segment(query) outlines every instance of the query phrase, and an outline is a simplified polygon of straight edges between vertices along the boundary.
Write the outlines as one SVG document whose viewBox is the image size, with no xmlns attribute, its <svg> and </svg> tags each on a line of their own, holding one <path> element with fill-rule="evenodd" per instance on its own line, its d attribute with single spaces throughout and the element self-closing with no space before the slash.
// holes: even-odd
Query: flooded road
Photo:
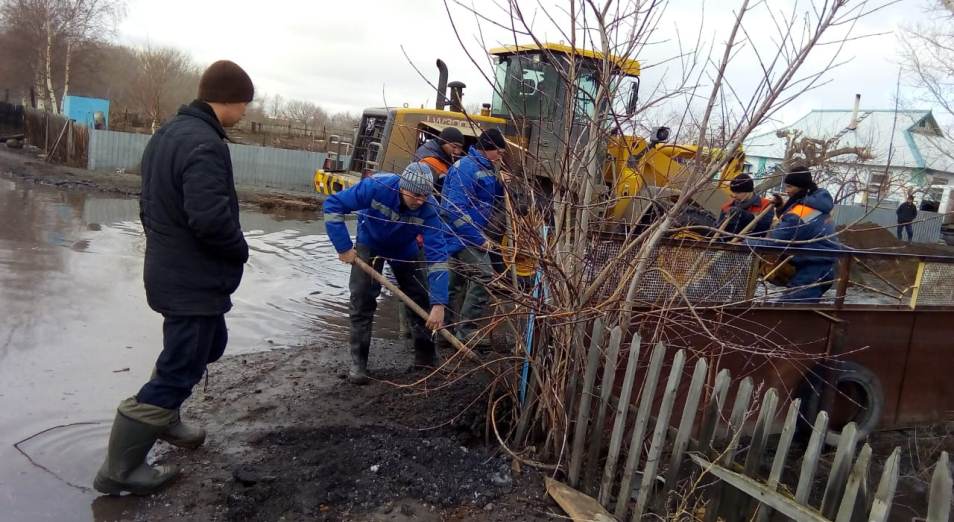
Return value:
<svg viewBox="0 0 954 522">
<path fill-rule="evenodd" d="M 147 377 L 161 348 L 161 316 L 147 307 L 142 282 L 144 240 L 136 200 L 52 188 L 0 178 L 0 520 L 93 520 L 91 479 L 104 454 L 111 418 L 118 401 L 135 393 Z M 287 219 L 243 208 L 241 218 L 252 251 L 242 284 L 233 298 L 234 308 L 227 316 L 230 340 L 226 355 L 280 348 L 294 349 L 317 339 L 341 339 L 343 360 L 347 325 L 347 267 L 338 262 L 320 221 Z M 395 338 L 396 302 L 385 298 L 375 325 L 377 337 Z M 119 515 L 97 513 L 95 519 Z"/>
</svg>

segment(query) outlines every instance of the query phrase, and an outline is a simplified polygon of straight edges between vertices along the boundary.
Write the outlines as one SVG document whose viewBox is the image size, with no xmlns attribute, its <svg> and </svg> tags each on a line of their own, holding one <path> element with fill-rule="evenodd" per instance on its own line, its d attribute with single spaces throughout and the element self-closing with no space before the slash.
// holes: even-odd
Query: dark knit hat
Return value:
<svg viewBox="0 0 954 522">
<path fill-rule="evenodd" d="M 751 177 L 747 174 L 741 173 L 730 181 L 730 191 L 734 193 L 750 193 L 754 192 L 754 183 Z"/>
<path fill-rule="evenodd" d="M 478 139 L 477 146 L 478 150 L 494 150 L 506 148 L 506 141 L 501 131 L 496 128 L 491 128 L 481 133 Z"/>
<path fill-rule="evenodd" d="M 441 144 L 450 143 L 458 144 L 464 147 L 465 143 L 465 139 L 463 134 L 457 127 L 447 126 L 440 132 L 439 137 Z"/>
<path fill-rule="evenodd" d="M 812 189 L 816 187 L 815 183 L 813 182 L 811 173 L 806 165 L 801 163 L 797 163 L 792 165 L 784 179 L 784 184 L 796 187 L 802 189 Z"/>
<path fill-rule="evenodd" d="M 210 65 L 203 73 L 199 83 L 198 94 L 199 99 L 206 102 L 233 103 L 250 102 L 254 99 L 254 87 L 249 75 L 239 66 L 230 60 L 219 60 Z"/>
</svg>

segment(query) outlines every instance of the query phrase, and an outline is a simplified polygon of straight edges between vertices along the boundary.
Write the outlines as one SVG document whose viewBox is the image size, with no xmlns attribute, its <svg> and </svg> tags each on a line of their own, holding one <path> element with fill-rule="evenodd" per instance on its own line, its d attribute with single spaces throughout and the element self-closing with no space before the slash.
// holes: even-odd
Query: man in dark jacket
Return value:
<svg viewBox="0 0 954 522">
<path fill-rule="evenodd" d="M 794 164 L 784 179 L 785 190 L 789 198 L 779 210 L 780 222 L 768 233 L 768 239 L 751 241 L 750 243 L 777 246 L 790 245 L 797 248 L 824 250 L 838 250 L 843 247 L 834 237 L 834 228 L 830 214 L 834 207 L 833 199 L 829 193 L 815 184 L 808 168 L 801 164 Z M 795 272 L 786 285 L 787 289 L 779 300 L 783 302 L 804 303 L 817 303 L 832 286 L 835 278 L 834 268 L 837 258 L 821 255 L 796 254 L 789 260 Z"/>
<path fill-rule="evenodd" d="M 754 183 L 750 176 L 743 173 L 730 180 L 731 199 L 722 207 L 719 219 L 720 226 L 725 225 L 723 230 L 729 234 L 740 234 L 752 221 L 761 214 L 759 220 L 746 234 L 752 236 L 763 236 L 771 226 L 774 213 L 770 212 L 761 213 L 767 208 L 773 205 L 772 201 L 755 194 Z M 727 241 L 732 236 L 726 236 Z"/>
<path fill-rule="evenodd" d="M 435 191 L 435 197 L 439 202 L 445 177 L 449 169 L 463 153 L 465 142 L 463 133 L 455 127 L 448 126 L 441 131 L 438 137 L 427 140 L 419 147 L 415 153 L 416 160 L 426 164 L 430 167 L 433 175 L 433 184 Z"/>
<path fill-rule="evenodd" d="M 151 137 L 142 157 L 142 189 L 140 199 L 140 215 L 146 237 L 144 280 L 149 307 L 163 315 L 163 346 L 151 378 L 136 395 L 120 402 L 110 435 L 106 459 L 93 481 L 95 489 L 106 494 L 148 494 L 174 478 L 178 470 L 168 466 L 151 467 L 145 459 L 157 438 L 184 448 L 196 448 L 205 442 L 205 430 L 183 423 L 178 410 L 205 371 L 206 365 L 221 358 L 228 340 L 224 315 L 232 306 L 230 295 L 238 288 L 249 253 L 239 222 L 239 210 L 225 130 L 243 118 L 247 104 L 253 99 L 254 87 L 248 75 L 235 63 L 223 60 L 213 63 L 201 76 L 197 100 L 180 108 L 176 116 Z"/>
<path fill-rule="evenodd" d="M 909 195 L 906 201 L 899 206 L 896 211 L 897 219 L 897 227 L 896 232 L 898 241 L 902 241 L 902 229 L 907 233 L 907 240 L 910 244 L 913 238 L 913 230 L 912 223 L 917 217 L 918 212 L 917 208 L 914 204 L 914 195 Z"/>
</svg>

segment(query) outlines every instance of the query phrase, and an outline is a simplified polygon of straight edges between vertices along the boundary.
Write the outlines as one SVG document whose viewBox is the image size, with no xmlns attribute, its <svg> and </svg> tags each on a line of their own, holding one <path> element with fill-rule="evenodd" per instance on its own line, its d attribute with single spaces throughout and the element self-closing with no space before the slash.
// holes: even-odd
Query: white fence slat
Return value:
<svg viewBox="0 0 954 522">
<path fill-rule="evenodd" d="M 808 500 L 817 467 L 818 461 L 825 443 L 825 438 L 827 433 L 828 421 L 828 412 L 820 411 L 816 418 L 807 448 L 804 454 L 795 496 L 795 501 L 801 504 L 806 504 Z"/>
<path fill-rule="evenodd" d="M 620 397 L 617 406 L 615 419 L 599 494 L 599 502 L 604 506 L 608 506 L 612 490 L 613 480 L 616 474 L 616 465 L 619 457 L 626 425 L 626 420 L 628 415 L 632 390 L 639 358 L 641 341 L 638 332 L 632 339 Z"/>
<path fill-rule="evenodd" d="M 851 522 L 853 513 L 855 509 L 859 491 L 866 482 L 872 451 L 871 446 L 865 443 L 849 475 L 837 514 L 835 518 L 835 522 Z"/>
<path fill-rule="evenodd" d="M 779 440 L 767 483 L 768 487 L 773 490 L 777 490 L 795 431 L 800 405 L 800 399 L 794 399 L 790 405 Z M 760 506 L 757 522 L 768 522 L 772 510 L 766 506 Z"/>
<path fill-rule="evenodd" d="M 674 404 L 677 390 L 681 381 L 683 368 L 685 360 L 685 354 L 683 350 L 679 350 L 673 360 L 662 402 L 660 406 L 652 439 L 644 470 L 640 489 L 632 520 L 639 521 L 647 505 L 655 483 L 658 469 L 665 442 L 669 429 L 669 421 Z"/>
<path fill-rule="evenodd" d="M 753 479 L 727 469 L 714 463 L 708 461 L 696 454 L 691 454 L 690 457 L 702 468 L 728 484 L 746 493 L 760 503 L 768 506 L 797 522 L 830 522 L 808 506 L 803 505 L 780 493 L 769 489 L 764 485 Z"/>
<path fill-rule="evenodd" d="M 690 439 L 695 420 L 698 414 L 698 407 L 708 371 L 708 364 L 706 358 L 701 358 L 696 362 L 692 379 L 675 440 L 672 447 L 670 463 L 666 478 L 665 487 L 662 494 L 668 492 L 674 485 L 678 477 L 685 451 Z"/>
<path fill-rule="evenodd" d="M 717 376 L 713 388 L 713 392 L 705 409 L 705 414 L 704 419 L 700 427 L 699 439 L 700 451 L 709 452 L 712 448 L 714 436 L 718 429 L 722 418 L 722 410 L 726 402 L 729 386 L 731 382 L 731 375 L 728 369 L 722 369 Z"/>
<path fill-rule="evenodd" d="M 584 445 L 587 431 L 592 400 L 591 394 L 599 364 L 600 346 L 603 335 L 603 327 L 601 318 L 597 318 L 594 323 L 584 376 L 583 388 L 580 394 L 579 409 L 574 434 L 568 478 L 569 483 L 571 487 L 578 487 L 580 473 L 584 452 Z"/>
<path fill-rule="evenodd" d="M 948 451 L 943 451 L 936 465 L 932 478 L 929 500 L 928 514 L 926 522 L 948 522 L 950 518 L 952 497 L 952 479 Z"/>
<path fill-rule="evenodd" d="M 606 422 L 606 414 L 609 404 L 610 395 L 613 390 L 622 335 L 622 330 L 620 326 L 616 326 L 610 332 L 609 343 L 605 358 L 604 369 L 600 386 L 600 396 L 597 414 L 593 432 L 587 443 L 590 449 L 586 458 L 583 485 L 583 492 L 589 495 L 596 478 L 596 472 L 603 446 L 604 427 Z"/>
<path fill-rule="evenodd" d="M 627 458 L 614 512 L 616 518 L 623 518 L 631 494 L 632 480 L 642 452 L 642 442 L 649 419 L 656 391 L 658 380 L 666 350 L 662 343 L 657 343 L 651 356 L 650 364 L 648 369 L 640 396 L 640 402 L 633 429 L 633 433 L 628 450 Z"/>
<path fill-rule="evenodd" d="M 843 429 L 839 438 L 839 442 L 828 479 L 822 501 L 820 510 L 823 516 L 830 518 L 834 518 L 841 497 L 844 490 L 855 452 L 857 440 L 857 429 L 855 423 L 850 422 Z"/>
<path fill-rule="evenodd" d="M 896 447 L 885 464 L 868 519 L 871 522 L 886 522 L 893 502 L 899 477 L 900 447 Z"/>
</svg>

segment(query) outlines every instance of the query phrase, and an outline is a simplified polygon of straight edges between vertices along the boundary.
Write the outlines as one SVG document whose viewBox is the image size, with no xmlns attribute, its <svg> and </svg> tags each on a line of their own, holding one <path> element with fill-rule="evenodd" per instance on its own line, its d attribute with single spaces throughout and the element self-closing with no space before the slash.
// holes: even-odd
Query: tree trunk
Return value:
<svg viewBox="0 0 954 522">
<path fill-rule="evenodd" d="M 54 43 L 52 23 L 48 16 L 46 23 L 47 42 L 45 58 L 46 85 L 48 97 L 50 104 L 50 110 L 55 114 L 59 114 L 59 106 L 56 99 L 52 72 L 53 50 Z"/>
<path fill-rule="evenodd" d="M 69 94 L 72 50 L 72 40 L 68 37 L 66 40 L 65 60 L 64 69 L 64 83 L 62 95 L 64 99 Z"/>
</svg>

